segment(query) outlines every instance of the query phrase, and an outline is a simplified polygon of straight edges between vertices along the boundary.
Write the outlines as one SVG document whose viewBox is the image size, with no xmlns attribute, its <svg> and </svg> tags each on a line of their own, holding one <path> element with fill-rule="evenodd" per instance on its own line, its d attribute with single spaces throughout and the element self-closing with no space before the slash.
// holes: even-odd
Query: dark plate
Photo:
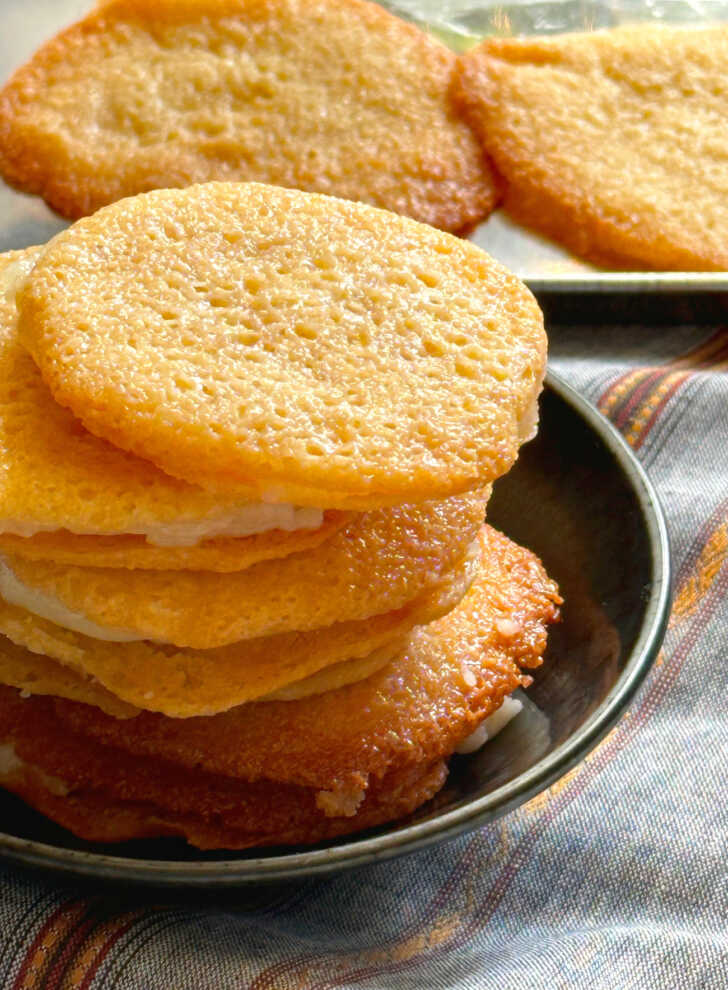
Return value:
<svg viewBox="0 0 728 990">
<path fill-rule="evenodd" d="M 311 848 L 277 849 L 241 854 L 199 853 L 177 840 L 157 840 L 102 847 L 82 842 L 47 821 L 13 797 L 0 792 L 0 813 L 8 833 L 0 835 L 0 855 L 15 862 L 73 875 L 177 887 L 238 885 L 244 883 L 299 878 L 394 856 L 452 836 L 495 819 L 543 790 L 583 759 L 621 715 L 656 656 L 665 627 L 669 605 L 669 554 L 664 520 L 653 489 L 625 443 L 603 417 L 553 374 L 541 401 L 541 426 L 538 438 L 525 447 L 515 469 L 497 484 L 489 509 L 489 521 L 539 554 L 564 595 L 563 621 L 551 631 L 546 659 L 527 695 L 523 712 L 493 741 L 473 756 L 454 758 L 446 788 L 408 822 Z"/>
</svg>

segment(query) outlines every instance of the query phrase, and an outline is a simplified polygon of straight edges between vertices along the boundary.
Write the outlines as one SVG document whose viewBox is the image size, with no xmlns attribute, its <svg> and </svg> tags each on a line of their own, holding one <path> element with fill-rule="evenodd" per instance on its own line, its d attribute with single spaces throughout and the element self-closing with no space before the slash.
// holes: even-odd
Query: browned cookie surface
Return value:
<svg viewBox="0 0 728 990">
<path fill-rule="evenodd" d="M 378 776 L 391 766 L 436 759 L 450 752 L 522 682 L 522 669 L 540 664 L 549 624 L 557 615 L 558 592 L 535 557 L 486 526 L 480 536 L 490 561 L 458 606 L 446 616 L 414 632 L 406 654 L 365 680 L 336 691 L 291 702 L 253 702 L 209 718 L 173 719 L 147 712 L 126 721 L 109 718 L 86 706 L 58 700 L 55 711 L 72 730 L 135 754 L 162 758 L 181 765 L 248 780 L 269 779 L 328 789 Z"/>
<path fill-rule="evenodd" d="M 396 610 L 433 587 L 465 557 L 483 522 L 486 505 L 480 492 L 434 502 L 389 508 L 357 515 L 329 540 L 312 549 L 276 560 L 267 560 L 237 572 L 124 570 L 76 567 L 6 556 L 0 563 L 24 588 L 43 595 L 43 603 L 64 610 L 53 621 L 91 636 L 112 640 L 146 640 L 205 650 L 253 638 L 314 629 Z"/>
</svg>

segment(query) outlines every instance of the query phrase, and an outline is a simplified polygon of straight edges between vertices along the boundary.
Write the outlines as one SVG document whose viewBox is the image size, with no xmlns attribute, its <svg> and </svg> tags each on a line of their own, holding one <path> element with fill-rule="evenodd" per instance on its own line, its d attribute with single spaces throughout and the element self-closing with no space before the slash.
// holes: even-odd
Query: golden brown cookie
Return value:
<svg viewBox="0 0 728 990">
<path fill-rule="evenodd" d="M 362 620 L 336 623 L 319 630 L 278 634 L 206 650 L 180 649 L 146 641 L 126 643 L 103 642 L 63 628 L 0 599 L 0 632 L 24 648 L 0 660 L 0 682 L 27 689 L 32 693 L 50 693 L 110 709 L 95 697 L 106 689 L 128 704 L 174 717 L 210 715 L 270 693 L 284 701 L 337 688 L 368 676 L 404 650 L 413 626 L 433 621 L 454 607 L 470 586 L 481 563 L 479 550 L 430 588 L 400 609 Z M 35 691 L 27 680 L 26 670 L 30 658 L 39 655 L 47 679 Z M 46 689 L 51 675 L 56 677 L 56 689 Z M 54 669 L 56 660 L 65 667 L 64 674 Z"/>
<path fill-rule="evenodd" d="M 332 791 L 365 790 L 369 779 L 381 777 L 389 768 L 426 760 L 430 763 L 451 752 L 523 682 L 522 668 L 539 666 L 546 641 L 547 626 L 558 615 L 558 592 L 535 556 L 486 526 L 480 537 L 491 566 L 482 570 L 461 603 L 444 617 L 414 632 L 406 654 L 365 680 L 333 692 L 288 702 L 253 702 L 208 718 L 172 719 L 146 712 L 131 720 L 112 720 L 89 707 L 56 700 L 54 709 L 69 730 L 131 753 L 239 779 L 268 779 Z"/>
<path fill-rule="evenodd" d="M 88 839 L 111 841 L 138 836 L 179 834 L 201 847 L 239 847 L 276 843 L 309 842 L 353 831 L 406 814 L 434 793 L 444 780 L 444 760 L 525 679 L 521 668 L 539 665 L 549 623 L 557 616 L 558 593 L 535 557 L 485 526 L 480 536 L 482 552 L 490 561 L 459 606 L 443 618 L 414 634 L 406 655 L 359 683 L 292 702 L 253 702 L 219 716 L 179 720 L 146 713 L 122 721 L 86 705 L 40 697 L 22 701 L 14 691 L 0 687 L 0 744 L 3 749 L 2 783 L 48 815 Z"/>
<path fill-rule="evenodd" d="M 49 561 L 62 565 L 150 570 L 205 570 L 223 573 L 242 570 L 264 560 L 277 559 L 318 546 L 343 527 L 350 517 L 348 513 L 328 509 L 323 515 L 323 523 L 316 528 L 287 530 L 275 529 L 243 537 L 221 537 L 203 540 L 195 546 L 160 546 L 149 543 L 145 537 L 137 535 L 95 536 L 73 533 L 64 529 L 24 537 L 9 533 L 0 533 L 0 554 L 8 554 L 32 561 Z"/>
<path fill-rule="evenodd" d="M 96 707 L 113 717 L 124 718 L 138 714 L 139 709 L 123 701 L 105 689 L 95 680 L 40 654 L 31 652 L 0 634 L 0 685 L 8 685 L 18 689 L 25 695 L 50 695 L 82 702 Z"/>
<path fill-rule="evenodd" d="M 0 93 L 0 168 L 6 180 L 24 190 L 39 193 L 61 214 L 75 219 L 123 197 L 158 187 L 183 186 L 206 180 L 255 180 L 365 201 L 449 230 L 462 230 L 492 210 L 496 195 L 493 177 L 473 135 L 451 105 L 448 91 L 456 56 L 436 40 L 372 3 L 350 0 L 121 0 L 102 6 L 43 46 Z"/>
<path fill-rule="evenodd" d="M 81 837 L 92 841 L 111 842 L 151 836 L 180 835 L 199 848 L 242 848 L 259 845 L 309 843 L 366 828 L 408 814 L 434 794 L 445 782 L 445 762 L 393 770 L 350 801 L 341 796 L 337 805 L 321 799 L 313 788 L 263 781 L 253 783 L 237 781 L 204 772 L 183 770 L 167 763 L 136 758 L 116 749 L 89 744 L 83 737 L 67 733 L 44 698 L 22 703 L 14 692 L 0 686 L 0 785 L 22 797 L 26 802 Z"/>
<path fill-rule="evenodd" d="M 590 33 L 526 39 L 489 39 L 461 58 L 455 88 L 456 96 L 506 182 L 505 205 L 515 218 L 560 242 L 579 255 L 602 263 L 663 269 L 728 270 L 728 138 L 725 125 L 727 93 L 728 28 L 724 27 L 678 28 L 643 25 Z"/>
<path fill-rule="evenodd" d="M 0 558 L 0 585 L 5 600 L 93 638 L 122 642 L 145 639 L 203 650 L 277 633 L 309 630 L 396 610 L 432 587 L 463 559 L 483 523 L 485 504 L 479 492 L 441 501 L 384 509 L 355 516 L 350 523 L 319 547 L 278 560 L 265 561 L 242 571 L 225 574 L 205 571 L 134 571 L 133 577 L 121 570 L 67 566 L 12 557 Z"/>
<path fill-rule="evenodd" d="M 208 183 L 183 190 L 161 190 L 116 203 L 53 238 L 17 294 L 20 339 L 33 355 L 56 400 L 70 408 L 91 431 L 190 482 L 258 501 L 335 508 L 370 508 L 449 495 L 483 486 L 511 467 L 521 442 L 532 435 L 547 354 L 540 309 L 524 285 L 474 245 L 426 226 L 360 204 L 257 184 Z"/>
<path fill-rule="evenodd" d="M 54 401 L 32 359 L 17 340 L 15 305 L 7 299 L 2 287 L 12 294 L 14 279 L 28 274 L 40 249 L 35 248 L 0 255 L 0 549 L 33 559 L 104 566 L 162 568 L 202 568 L 221 571 L 239 570 L 263 560 L 310 548 L 324 541 L 346 521 L 344 513 L 328 512 L 320 526 L 287 532 L 279 529 L 244 537 L 220 537 L 191 546 L 154 546 L 148 540 L 194 539 L 195 531 L 219 531 L 244 520 L 245 506 L 238 500 L 216 496 L 170 477 L 150 463 L 126 453 L 90 434 L 72 414 Z"/>
</svg>

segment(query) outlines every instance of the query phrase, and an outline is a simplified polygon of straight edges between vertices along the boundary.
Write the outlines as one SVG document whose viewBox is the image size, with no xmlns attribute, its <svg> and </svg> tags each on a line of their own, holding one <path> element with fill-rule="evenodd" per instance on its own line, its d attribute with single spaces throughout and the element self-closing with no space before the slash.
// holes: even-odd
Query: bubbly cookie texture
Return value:
<svg viewBox="0 0 728 990">
<path fill-rule="evenodd" d="M 178 476 L 231 497 L 342 509 L 368 509 L 449 496 L 486 485 L 511 467 L 523 438 L 531 435 L 534 403 L 545 372 L 546 342 L 540 310 L 525 285 L 476 246 L 435 229 L 358 203 L 256 184 L 209 183 L 182 190 L 160 190 L 110 205 L 53 238 L 18 295 L 18 332 L 57 401 L 69 407 L 92 432 Z"/>
<path fill-rule="evenodd" d="M 97 629 L 124 630 L 137 638 L 205 650 L 260 636 L 316 629 L 336 622 L 361 619 L 400 608 L 437 584 L 464 559 L 484 520 L 485 504 L 482 493 L 472 493 L 467 496 L 361 514 L 318 547 L 280 559 L 264 561 L 242 571 L 224 574 L 205 571 L 136 571 L 132 581 L 125 570 L 56 565 L 52 562 L 9 557 L 5 561 L 19 582 L 43 595 L 45 605 L 57 599 L 69 613 L 83 616 Z"/>
</svg>

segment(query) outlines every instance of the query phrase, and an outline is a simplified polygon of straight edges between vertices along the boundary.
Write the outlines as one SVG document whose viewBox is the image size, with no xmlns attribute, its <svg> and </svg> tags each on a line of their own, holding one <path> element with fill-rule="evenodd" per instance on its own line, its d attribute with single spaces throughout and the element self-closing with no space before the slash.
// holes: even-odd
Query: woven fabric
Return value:
<svg viewBox="0 0 728 990">
<path fill-rule="evenodd" d="M 263 990 L 342 988 L 519 988 L 722 988 L 728 985 L 728 812 L 728 719 L 724 697 L 728 616 L 728 330 L 704 327 L 599 329 L 557 332 L 552 342 L 552 366 L 611 418 L 628 440 L 655 483 L 667 513 L 674 556 L 675 604 L 662 655 L 624 718 L 591 756 L 551 789 L 508 817 L 458 840 L 398 860 L 292 886 L 239 893 L 218 904 L 198 896 L 183 904 L 166 903 L 161 895 L 79 890 L 3 866 L 0 876 L 0 987 L 170 990 L 247 987 Z"/>
</svg>

